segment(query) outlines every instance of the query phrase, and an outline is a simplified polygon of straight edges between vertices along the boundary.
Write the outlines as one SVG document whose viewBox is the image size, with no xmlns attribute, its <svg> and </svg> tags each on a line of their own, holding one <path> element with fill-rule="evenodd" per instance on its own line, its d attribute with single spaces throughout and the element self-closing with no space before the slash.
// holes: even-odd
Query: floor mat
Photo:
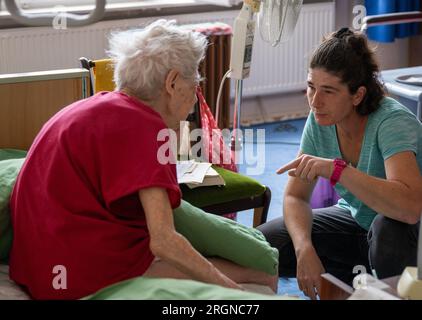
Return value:
<svg viewBox="0 0 422 320">
<path fill-rule="evenodd" d="M 304 295 L 302 291 L 299 289 L 296 278 L 286 278 L 282 277 L 280 278 L 279 279 L 278 286 L 278 290 L 277 294 L 280 295 L 287 295 L 292 297 L 296 297 L 302 299 L 308 300 L 309 298 Z"/>
</svg>

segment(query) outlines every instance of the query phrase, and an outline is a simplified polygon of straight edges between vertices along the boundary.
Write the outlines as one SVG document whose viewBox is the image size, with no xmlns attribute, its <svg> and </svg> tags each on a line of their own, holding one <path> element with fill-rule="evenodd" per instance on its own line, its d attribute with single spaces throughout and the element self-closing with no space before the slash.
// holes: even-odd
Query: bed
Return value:
<svg viewBox="0 0 422 320">
<path fill-rule="evenodd" d="M 9 278 L 9 266 L 5 264 L 0 264 L 0 300 L 29 300 L 30 298 L 26 293 Z"/>
<path fill-rule="evenodd" d="M 6 148 L 27 150 L 43 124 L 54 114 L 64 106 L 86 96 L 89 73 L 81 69 L 68 69 L 66 70 L 54 70 L 50 71 L 0 75 L 0 149 Z M 0 262 L 0 299 L 29 299 L 28 295 L 15 284 L 8 276 L 8 265 Z"/>
<path fill-rule="evenodd" d="M 278 251 L 270 247 L 263 236 L 258 230 L 244 226 L 224 217 L 209 214 L 183 200 L 180 207 L 176 208 L 173 213 L 176 230 L 185 236 L 195 248 L 205 256 L 212 257 L 220 257 L 234 262 L 238 264 L 274 275 L 278 273 Z M 138 277 L 111 285 L 84 299 L 207 299 L 265 299 L 269 298 L 284 299 L 289 297 L 276 297 L 269 287 L 245 284 L 246 291 L 235 290 L 189 280 L 159 279 Z M 13 241 L 13 234 L 10 219 L 9 200 L 12 189 L 20 169 L 25 161 L 26 151 L 13 149 L 0 149 L 0 261 L 4 262 L 0 264 L 0 299 L 29 299 L 28 295 L 23 291 L 9 278 L 7 262 Z M 222 245 L 222 239 L 231 246 Z M 214 237 L 204 237 L 203 234 L 210 234 Z"/>
<path fill-rule="evenodd" d="M 76 69 L 36 73 L 32 73 L 0 76 L 0 153 L 6 154 L 11 149 L 27 150 L 43 124 L 54 114 L 65 106 L 86 96 L 88 74 L 86 70 Z M 245 284 L 246 291 L 233 290 L 189 280 L 157 279 L 139 277 L 128 281 L 124 281 L 103 289 L 85 299 L 295 299 L 294 297 L 280 296 L 274 295 L 269 287 Z M 3 262 L 0 266 L 0 299 L 31 299 L 28 295 L 8 277 L 8 264 Z M 259 261 L 263 267 L 277 270 L 278 256 L 274 256 L 274 252 L 267 248 L 268 254 L 264 255 L 269 259 L 248 258 L 256 265 Z M 236 240 L 243 244 L 246 253 L 250 254 L 251 246 L 257 244 L 257 232 L 244 229 L 241 233 L 248 234 L 248 239 L 242 238 Z M 219 219 L 218 224 L 223 224 L 226 232 L 232 228 L 239 228 L 233 223 L 227 223 L 224 218 L 206 214 L 212 219 Z M 22 158 L 20 164 L 13 163 L 12 170 L 15 178 L 25 155 L 22 151 L 17 151 L 22 153 L 17 157 L 9 156 L 3 159 Z M 218 255 L 228 259 L 220 247 L 208 247 L 208 255 Z M 0 175 L 0 190 L 5 190 L 5 182 Z M 245 255 L 231 259 L 236 262 L 241 260 L 234 259 L 245 259 Z M 197 228 L 198 223 L 189 219 L 184 221 L 190 221 Z M 4 237 L 4 233 L 0 233 L 0 241 Z M 200 219 L 205 225 L 210 224 Z M 12 186 L 9 182 L 9 193 Z M 3 197 L 4 203 L 8 198 Z M 10 179 L 10 167 L 8 173 Z M 192 243 L 195 239 L 189 239 Z M 178 225 L 185 225 L 184 222 Z M 0 163 L 4 163 L 1 158 Z"/>
<path fill-rule="evenodd" d="M 202 285 L 189 281 L 185 281 L 170 279 L 164 279 L 162 282 L 166 285 L 167 289 L 163 290 L 162 286 L 155 280 L 149 282 L 147 281 L 141 284 L 137 283 L 137 289 L 143 286 L 147 289 L 142 297 L 138 296 L 137 299 L 175 299 L 179 300 L 185 298 L 190 300 L 195 299 L 205 300 L 210 298 L 219 299 L 243 299 L 247 297 L 251 299 L 262 299 L 268 296 L 268 298 L 274 298 L 274 294 L 269 287 L 252 284 L 243 284 L 244 288 L 250 293 L 242 294 L 243 297 L 239 296 L 235 291 L 231 292 L 212 286 L 212 292 L 210 292 L 210 287 L 206 285 Z M 31 300 L 30 296 L 25 292 L 9 278 L 9 266 L 5 264 L 0 264 L 0 300 Z M 107 299 L 130 299 L 130 296 L 125 297 L 120 293 L 110 293 L 105 290 L 89 298 L 102 299 L 103 295 L 107 295 Z M 187 287 L 185 286 L 196 286 L 188 293 L 184 287 L 185 293 L 181 294 L 178 290 L 179 286 Z M 295 298 L 285 296 L 280 299 L 293 299 Z"/>
</svg>

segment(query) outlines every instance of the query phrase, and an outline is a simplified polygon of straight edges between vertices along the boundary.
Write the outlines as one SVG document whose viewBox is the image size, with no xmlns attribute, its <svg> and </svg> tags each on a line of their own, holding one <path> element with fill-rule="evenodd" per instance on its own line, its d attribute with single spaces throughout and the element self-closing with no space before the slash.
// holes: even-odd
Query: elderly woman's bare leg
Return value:
<svg viewBox="0 0 422 320">
<path fill-rule="evenodd" d="M 250 283 L 268 286 L 275 292 L 277 292 L 278 279 L 278 275 L 270 275 L 264 272 L 244 267 L 220 258 L 209 258 L 208 260 L 225 275 L 237 283 Z M 156 259 L 142 276 L 155 277 L 163 277 L 178 279 L 189 279 L 196 280 L 181 271 L 172 265 L 160 259 Z"/>
</svg>

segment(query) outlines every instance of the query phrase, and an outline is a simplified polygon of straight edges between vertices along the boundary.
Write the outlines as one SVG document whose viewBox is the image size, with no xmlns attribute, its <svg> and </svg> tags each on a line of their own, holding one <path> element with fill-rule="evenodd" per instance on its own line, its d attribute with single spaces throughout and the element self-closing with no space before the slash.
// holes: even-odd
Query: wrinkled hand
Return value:
<svg viewBox="0 0 422 320">
<path fill-rule="evenodd" d="M 298 255 L 297 260 L 297 279 L 300 290 L 307 296 L 314 300 L 319 296 L 321 288 L 321 274 L 326 272 L 320 260 L 313 247 L 309 248 Z"/>
<path fill-rule="evenodd" d="M 312 182 L 319 177 L 323 177 L 329 180 L 332 174 L 334 165 L 333 160 L 302 154 L 302 155 L 283 166 L 277 170 L 277 174 L 281 174 L 288 171 L 289 176 L 296 177 L 301 179 L 307 182 Z"/>
</svg>

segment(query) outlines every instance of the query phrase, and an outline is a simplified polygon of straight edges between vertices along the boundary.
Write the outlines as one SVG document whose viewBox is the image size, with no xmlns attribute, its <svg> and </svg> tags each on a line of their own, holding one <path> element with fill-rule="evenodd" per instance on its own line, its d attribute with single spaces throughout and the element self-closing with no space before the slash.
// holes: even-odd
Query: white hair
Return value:
<svg viewBox="0 0 422 320">
<path fill-rule="evenodd" d="M 164 82 L 168 72 L 172 69 L 179 71 L 183 77 L 187 79 L 198 80 L 199 76 L 197 70 L 200 62 L 204 56 L 207 43 L 206 37 L 198 32 L 194 32 L 189 29 L 177 26 L 174 20 L 169 21 L 160 19 L 141 29 L 120 32 L 112 34 L 110 40 L 110 50 L 107 52 L 114 62 L 114 80 L 118 90 L 127 88 L 131 90 L 140 97 L 147 100 L 151 100 L 159 94 L 159 90 L 164 86 Z"/>
</svg>

